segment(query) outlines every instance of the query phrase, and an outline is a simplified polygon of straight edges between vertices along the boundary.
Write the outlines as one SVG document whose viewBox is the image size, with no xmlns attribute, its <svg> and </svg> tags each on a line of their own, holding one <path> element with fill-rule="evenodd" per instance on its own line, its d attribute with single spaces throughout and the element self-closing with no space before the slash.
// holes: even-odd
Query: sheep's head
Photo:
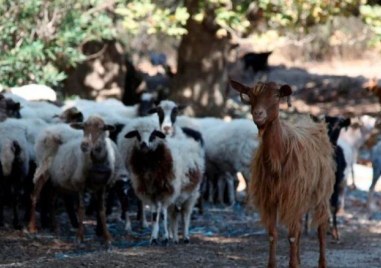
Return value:
<svg viewBox="0 0 381 268">
<path fill-rule="evenodd" d="M 249 87 L 242 84 L 238 82 L 231 80 L 230 83 L 233 88 L 240 93 L 241 99 L 243 103 L 251 105 L 251 111 L 253 118 L 254 122 L 260 130 L 267 124 L 278 118 L 279 114 L 279 103 L 281 98 L 290 96 L 292 92 L 290 85 L 285 85 L 279 86 L 272 82 L 266 83 L 259 82 L 253 87 Z"/>
<path fill-rule="evenodd" d="M 153 118 L 145 118 L 143 119 L 139 119 L 138 123 L 133 125 L 130 129 L 125 135 L 124 137 L 128 139 L 134 139 L 134 143 L 135 147 L 144 152 L 154 151 L 163 140 L 167 136 L 158 129 L 157 123 L 153 122 Z"/>
<path fill-rule="evenodd" d="M 22 107 L 21 106 L 19 102 L 15 102 L 15 101 L 9 98 L 6 98 L 6 104 L 7 116 L 11 118 L 15 118 L 20 119 L 21 117 L 20 111 Z"/>
<path fill-rule="evenodd" d="M 183 110 L 186 106 L 184 105 L 178 105 L 172 101 L 166 100 L 165 101 L 161 101 L 158 106 L 154 108 L 149 111 L 150 114 L 156 113 L 158 114 L 161 131 L 165 133 L 168 136 L 173 136 L 174 134 L 174 125 L 176 121 L 179 112 Z"/>
<path fill-rule="evenodd" d="M 81 123 L 72 123 L 71 126 L 76 129 L 82 129 L 84 133 L 83 139 L 81 143 L 81 150 L 85 153 L 92 152 L 96 154 L 100 154 L 105 148 L 105 139 L 107 136 L 107 131 L 113 131 L 115 126 L 105 124 L 102 118 L 95 116 L 90 116 L 85 122 Z"/>
<path fill-rule="evenodd" d="M 81 112 L 75 107 L 71 107 L 62 112 L 60 115 L 55 115 L 54 118 L 60 118 L 58 119 L 65 123 L 70 123 L 83 122 L 84 117 L 83 116 L 82 112 Z"/>
</svg>

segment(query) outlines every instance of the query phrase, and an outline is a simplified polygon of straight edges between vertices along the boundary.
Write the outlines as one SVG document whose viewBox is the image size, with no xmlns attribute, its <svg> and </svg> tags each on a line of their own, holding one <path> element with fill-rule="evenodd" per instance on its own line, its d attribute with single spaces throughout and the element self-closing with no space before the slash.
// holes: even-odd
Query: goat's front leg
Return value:
<svg viewBox="0 0 381 268">
<path fill-rule="evenodd" d="M 152 230 L 150 242 L 151 246 L 152 244 L 156 244 L 158 243 L 157 239 L 158 239 L 159 228 L 160 214 L 162 207 L 162 205 L 159 201 L 156 205 L 156 218 L 153 225 Z"/>
<path fill-rule="evenodd" d="M 289 267 L 295 268 L 299 267 L 299 247 L 298 249 L 299 244 L 299 240 L 301 232 L 301 226 L 299 221 L 293 225 L 289 230 L 288 237 L 290 245 L 290 256 Z"/>
<path fill-rule="evenodd" d="M 108 231 L 107 226 L 106 218 L 105 203 L 105 190 L 103 189 L 101 190 L 99 190 L 96 194 L 97 207 L 97 211 L 99 214 L 99 218 L 102 230 L 102 234 L 106 245 L 110 245 L 111 241 L 111 236 Z"/>
<path fill-rule="evenodd" d="M 269 217 L 270 217 L 268 226 L 269 240 L 269 253 L 268 268 L 275 268 L 276 266 L 276 251 L 278 235 L 276 227 L 277 221 L 277 210 L 275 205 L 274 204 L 273 209 L 273 210 L 269 212 Z"/>
<path fill-rule="evenodd" d="M 78 227 L 77 236 L 78 242 L 82 243 L 84 240 L 84 228 L 83 223 L 85 211 L 84 197 L 84 193 L 81 191 L 79 194 L 78 214 Z"/>
<path fill-rule="evenodd" d="M 35 184 L 34 185 L 34 189 L 31 196 L 30 217 L 29 223 L 28 226 L 28 231 L 34 234 L 37 230 L 36 225 L 36 205 L 42 189 L 44 185 L 47 181 L 49 177 L 45 174 L 41 174 L 41 175 L 34 179 Z"/>
</svg>

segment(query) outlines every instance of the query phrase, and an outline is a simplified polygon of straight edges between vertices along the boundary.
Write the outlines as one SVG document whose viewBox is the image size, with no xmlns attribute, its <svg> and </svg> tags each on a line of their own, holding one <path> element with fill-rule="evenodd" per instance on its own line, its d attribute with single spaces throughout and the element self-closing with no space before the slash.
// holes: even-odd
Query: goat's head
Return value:
<svg viewBox="0 0 381 268">
<path fill-rule="evenodd" d="M 328 133 L 330 140 L 332 144 L 336 144 L 340 134 L 341 129 L 343 128 L 347 128 L 351 123 L 351 122 L 350 118 L 338 117 L 329 116 L 325 116 L 325 122 L 327 123 Z"/>
<path fill-rule="evenodd" d="M 160 143 L 162 143 L 165 138 L 165 134 L 160 131 L 156 121 L 155 123 L 152 118 L 141 118 L 138 122 L 132 125 L 129 130 L 124 137 L 128 139 L 135 139 L 134 147 L 139 149 L 144 152 L 154 151 Z"/>
<path fill-rule="evenodd" d="M 251 111 L 254 121 L 258 128 L 263 128 L 267 124 L 278 118 L 279 114 L 279 103 L 281 98 L 290 96 L 292 92 L 290 85 L 283 85 L 280 87 L 273 82 L 265 83 L 259 82 L 253 87 L 249 87 L 242 84 L 238 82 L 231 80 L 230 83 L 233 88 L 240 93 L 241 99 L 243 103 L 251 105 Z"/>
<path fill-rule="evenodd" d="M 166 100 L 160 102 L 158 106 L 150 110 L 150 114 L 156 113 L 158 114 L 160 127 L 162 132 L 163 132 L 168 136 L 172 136 L 174 133 L 174 124 L 176 121 L 178 113 L 183 110 L 186 106 L 184 105 L 178 105 L 172 101 Z"/>
<path fill-rule="evenodd" d="M 95 116 L 91 116 L 84 122 L 76 123 L 72 123 L 71 126 L 76 129 L 82 129 L 84 133 L 84 137 L 81 143 L 81 150 L 85 153 L 102 154 L 105 150 L 105 139 L 107 136 L 107 131 L 113 131 L 115 126 L 105 124 L 102 118 Z"/>
</svg>

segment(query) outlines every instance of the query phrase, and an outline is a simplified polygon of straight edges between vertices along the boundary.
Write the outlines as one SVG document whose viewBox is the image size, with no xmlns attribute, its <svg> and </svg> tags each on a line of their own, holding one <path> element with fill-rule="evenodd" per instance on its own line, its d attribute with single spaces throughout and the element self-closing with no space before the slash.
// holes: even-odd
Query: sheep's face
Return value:
<svg viewBox="0 0 381 268">
<path fill-rule="evenodd" d="M 254 121 L 258 128 L 263 128 L 267 123 L 271 122 L 278 117 L 279 111 L 279 106 L 280 98 L 290 96 L 292 92 L 290 86 L 284 85 L 280 87 L 273 83 L 258 83 L 253 87 L 249 87 L 241 84 L 235 81 L 231 81 L 231 86 L 240 93 L 241 99 L 245 103 L 251 105 L 251 111 Z"/>
<path fill-rule="evenodd" d="M 15 118 L 20 119 L 21 117 L 20 111 L 22 107 L 21 106 L 19 102 L 16 102 L 11 99 L 6 99 L 6 104 L 7 116 L 11 118 Z"/>
<path fill-rule="evenodd" d="M 135 147 L 139 149 L 144 152 L 154 151 L 161 142 L 162 144 L 162 140 L 165 139 L 165 134 L 158 130 L 154 129 L 145 129 L 143 130 L 133 130 L 125 134 L 125 138 L 130 139 L 135 139 Z"/>
<path fill-rule="evenodd" d="M 179 112 L 183 110 L 186 107 L 182 105 L 177 105 L 177 104 L 171 101 L 165 100 L 167 101 L 161 101 L 159 105 L 155 108 L 151 109 L 149 113 L 157 113 L 159 118 L 159 122 L 161 129 L 161 130 L 165 135 L 169 136 L 173 136 L 174 134 L 174 125 L 176 121 Z"/>
<path fill-rule="evenodd" d="M 351 120 L 349 118 L 337 117 L 325 116 L 325 122 L 327 123 L 328 133 L 330 140 L 332 144 L 336 144 L 340 134 L 340 132 L 342 128 L 346 128 L 351 124 Z"/>
<path fill-rule="evenodd" d="M 105 139 L 107 136 L 107 131 L 113 131 L 115 126 L 105 124 L 103 120 L 99 117 L 95 116 L 91 116 L 83 123 L 72 123 L 71 126 L 76 129 L 82 129 L 84 133 L 83 139 L 81 143 L 81 150 L 86 153 L 92 152 L 96 154 L 105 151 Z"/>
</svg>

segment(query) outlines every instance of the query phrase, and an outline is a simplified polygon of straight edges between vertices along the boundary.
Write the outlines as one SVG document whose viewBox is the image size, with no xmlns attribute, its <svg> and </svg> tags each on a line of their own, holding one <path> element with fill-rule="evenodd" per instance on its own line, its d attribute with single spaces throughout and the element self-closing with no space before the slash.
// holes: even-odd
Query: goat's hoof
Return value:
<svg viewBox="0 0 381 268">
<path fill-rule="evenodd" d="M 150 244 L 151 245 L 158 245 L 158 240 L 156 239 L 151 239 Z"/>
<path fill-rule="evenodd" d="M 188 238 L 184 238 L 184 244 L 189 244 L 190 243 L 190 239 Z"/>
</svg>

